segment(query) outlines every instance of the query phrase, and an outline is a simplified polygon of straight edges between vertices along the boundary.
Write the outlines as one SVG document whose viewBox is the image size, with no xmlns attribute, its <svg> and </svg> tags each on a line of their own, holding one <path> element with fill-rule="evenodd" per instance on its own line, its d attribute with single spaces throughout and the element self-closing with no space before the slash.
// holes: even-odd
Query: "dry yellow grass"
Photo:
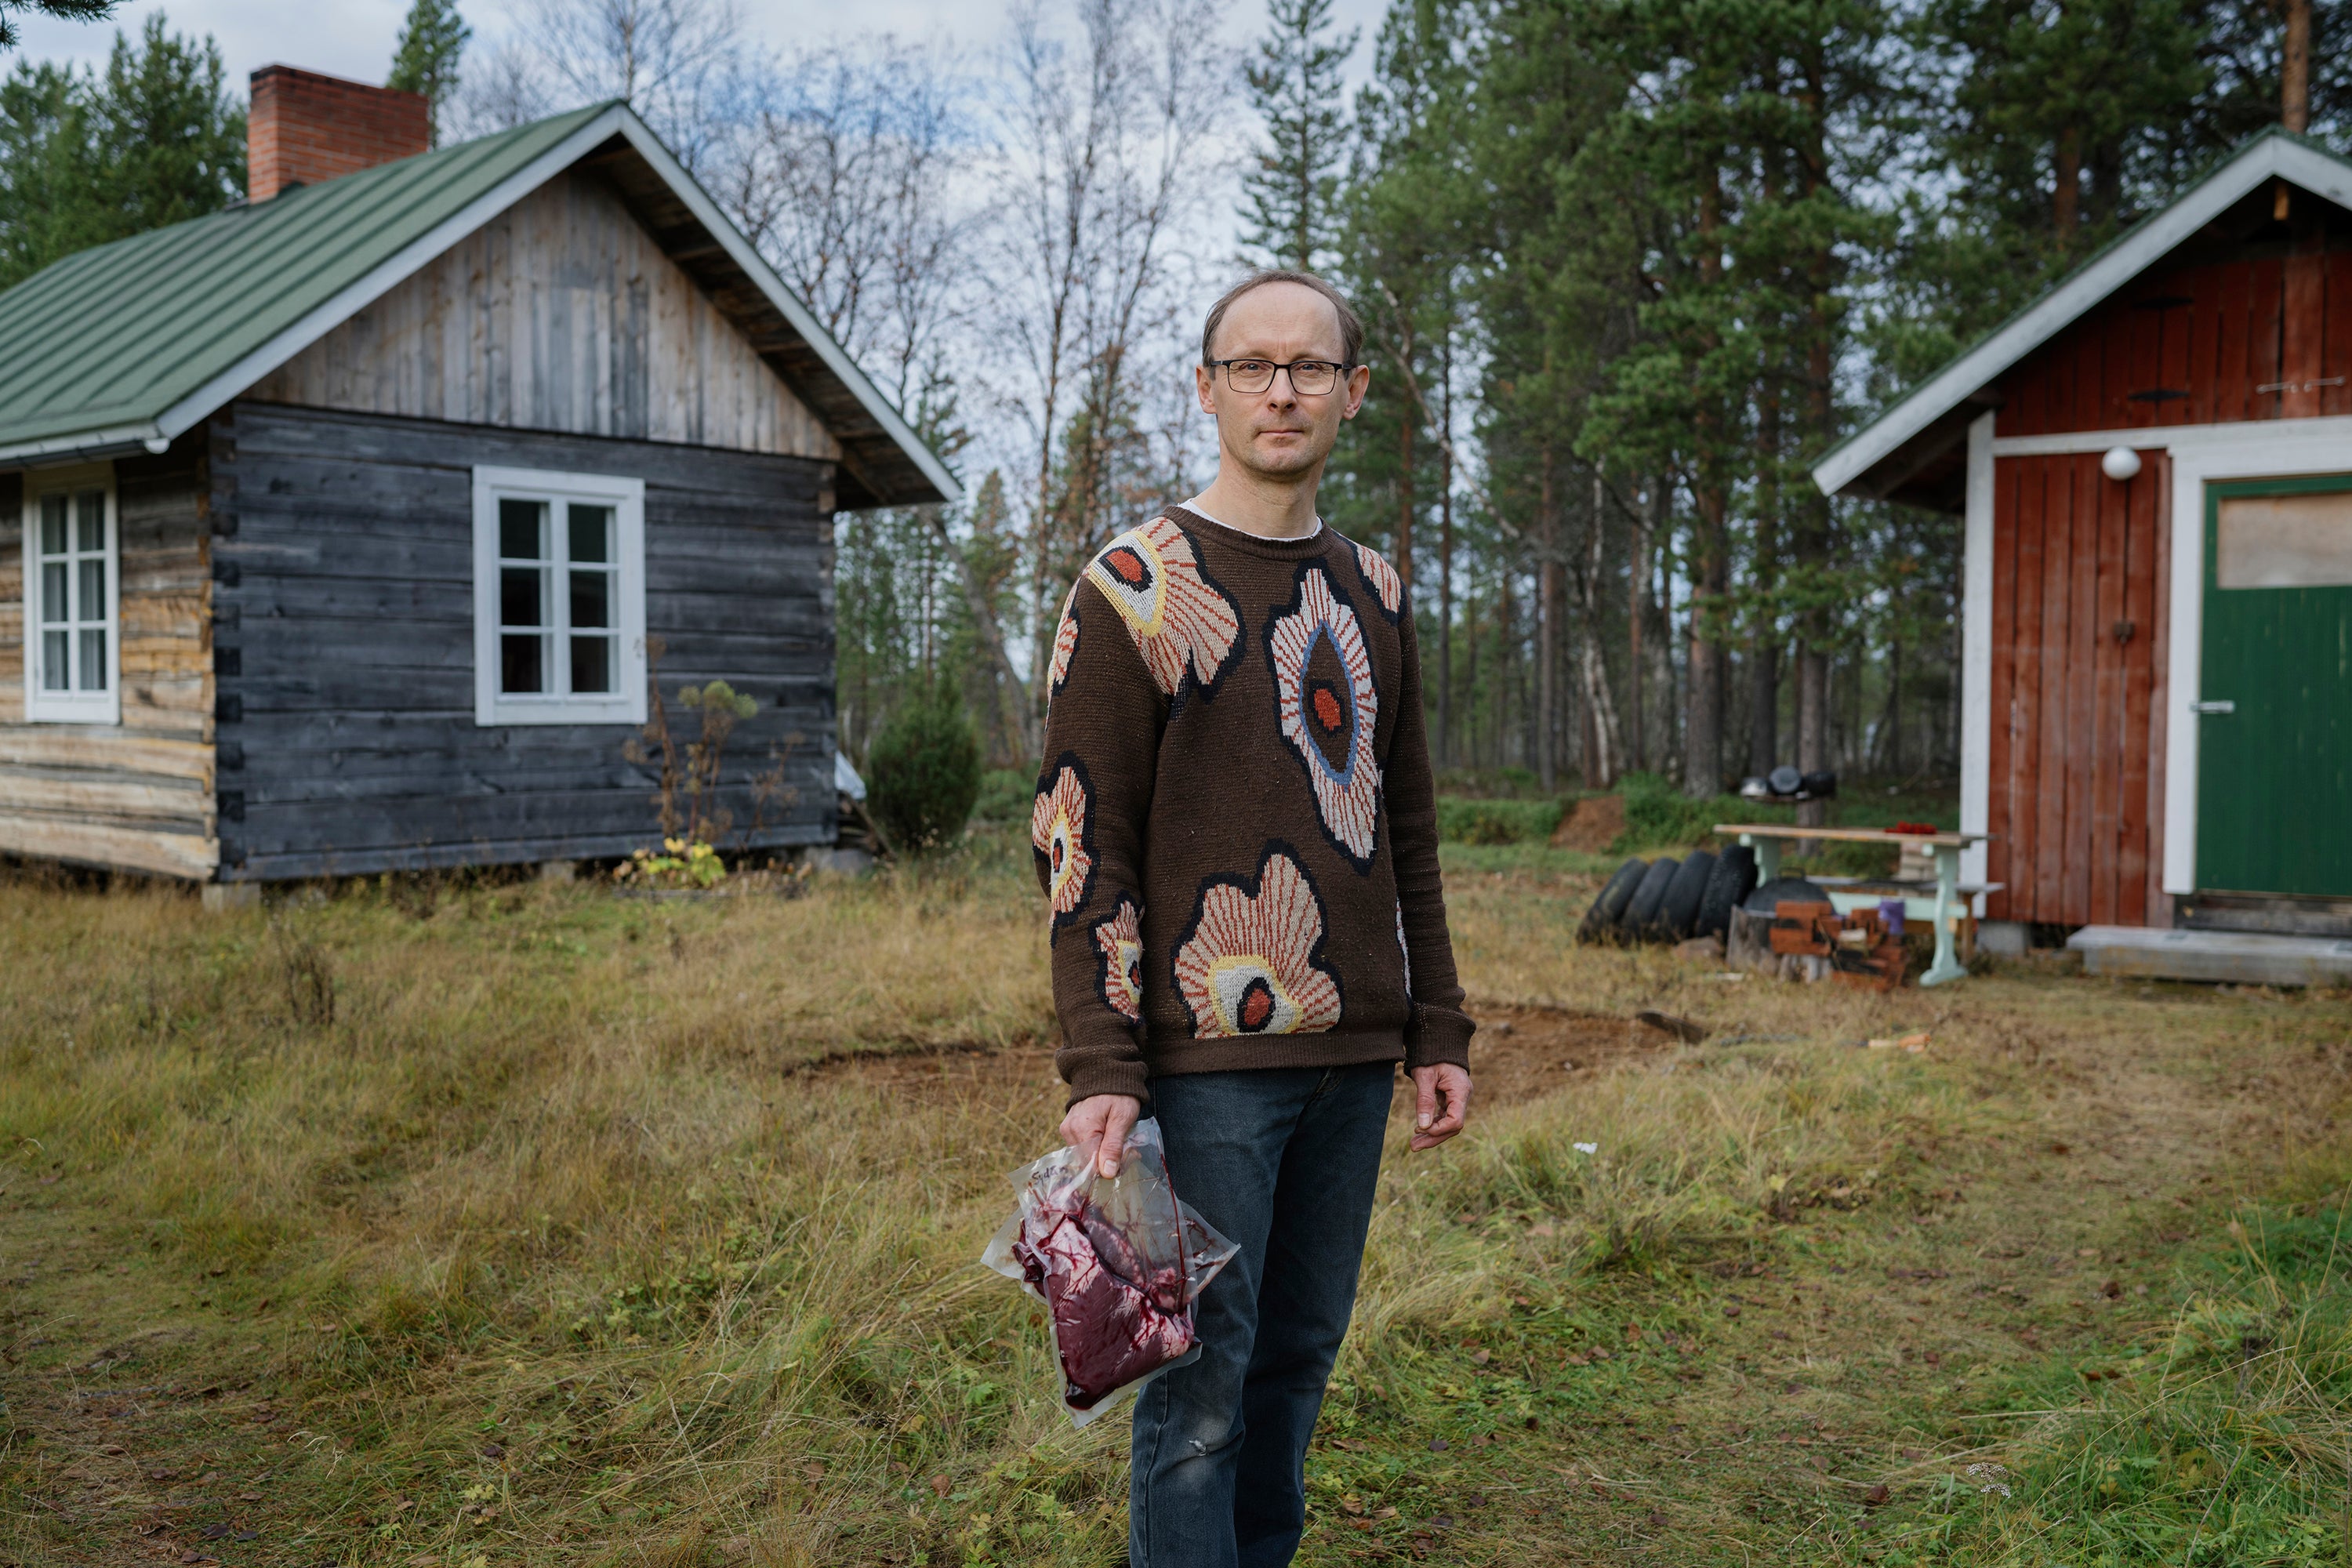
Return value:
<svg viewBox="0 0 2352 1568">
<path fill-rule="evenodd" d="M 721 904 L 622 901 L 593 889 L 461 887 L 424 903 L 365 890 L 221 920 L 174 896 L 1 886 L 0 1127 L 16 1163 L 0 1202 L 0 1274 L 21 1279 L 5 1326 L 25 1377 L 8 1479 L 14 1550 L 26 1562 L 138 1561 L 157 1542 L 195 1546 L 208 1495 L 224 1522 L 258 1529 L 271 1562 L 1115 1563 L 1124 1542 L 1123 1423 L 1068 1430 L 1023 1298 L 971 1265 L 1010 1201 L 1005 1173 L 1045 1145 L 1060 1103 L 1043 1049 L 1051 1018 L 1033 889 L 1003 846 L 919 874 Z M 1412 1549 L 1414 1517 L 1475 1483 L 1497 1528 L 1449 1538 L 1458 1561 L 1582 1561 L 1552 1487 L 1596 1507 L 1570 1464 L 1578 1423 L 1629 1363 L 1555 1365 L 1628 1308 L 1727 1377 L 1793 1352 L 1707 1310 L 1716 1273 L 1794 1247 L 1816 1263 L 1914 1258 L 1961 1221 L 1944 1184 L 1994 1184 L 2056 1116 L 2108 1115 L 2124 1070 L 2147 1145 L 2116 1159 L 2177 1182 L 2273 1163 L 2284 1147 L 2222 1161 L 2192 1145 L 2239 1121 L 2242 1076 L 2343 1026 L 2338 1005 L 2137 994 L 2024 976 L 1892 995 L 1717 982 L 1657 953 L 1578 952 L 1563 944 L 1591 886 L 1574 858 L 1459 858 L 1448 877 L 1465 980 L 1480 1001 L 1616 1015 L 1652 1006 L 1702 1018 L 1727 1045 L 1657 1048 L 1525 1102 L 1481 1108 L 1472 1133 L 1437 1157 L 1391 1157 L 1329 1429 L 1355 1446 L 1321 1454 L 1309 1562 Z M 1806 1379 L 1896 1426 L 1891 1391 L 1927 1371 L 1894 1338 L 1845 1334 L 1807 1345 Z M 1973 1239 L 2113 1235 L 2129 1220 L 2017 1176 L 2015 1205 Z M 1475 1479 L 1483 1448 L 1433 1460 L 1428 1439 L 1473 1428 L 1521 1444 L 1511 1481 Z M 1713 1507 L 1692 1514 L 1690 1541 L 1776 1539 L 1775 1527 Z M 1927 1027 L 1930 1058 L 1853 1049 L 1857 1038 Z M 1404 1512 L 1366 1531 L 1340 1503 L 1370 1489 Z M 147 1388 L 151 1416 L 92 1425 L 121 1388 Z M 1470 1342 L 1515 1344 L 1525 1374 L 1462 1359 Z M 1691 1420 L 1737 1420 L 1733 1384 L 1710 1383 Z M 1990 1366 L 2025 1352 L 1975 1330 L 1952 1342 Z M 842 1053 L 971 1047 L 913 1068 Z M 2322 1096 L 2274 1123 L 2277 1141 L 2309 1140 Z"/>
</svg>

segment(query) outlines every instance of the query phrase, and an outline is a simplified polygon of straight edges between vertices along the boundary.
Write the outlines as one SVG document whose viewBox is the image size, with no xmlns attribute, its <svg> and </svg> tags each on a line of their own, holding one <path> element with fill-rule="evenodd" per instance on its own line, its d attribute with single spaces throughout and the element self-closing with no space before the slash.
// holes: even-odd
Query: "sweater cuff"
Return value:
<svg viewBox="0 0 2352 1568">
<path fill-rule="evenodd" d="M 1065 1107 L 1097 1095 L 1116 1094 L 1130 1096 L 1140 1102 L 1139 1116 L 1151 1115 L 1151 1100 L 1147 1067 L 1130 1043 L 1122 1041 L 1119 1047 L 1065 1045 L 1057 1054 L 1056 1067 L 1069 1087 Z"/>
<path fill-rule="evenodd" d="M 1413 1068 L 1448 1063 L 1469 1068 L 1469 1043 L 1477 1025 L 1465 1013 L 1418 1005 L 1413 1006 L 1414 1026 L 1406 1045 L 1405 1066 L 1408 1071 Z"/>
</svg>

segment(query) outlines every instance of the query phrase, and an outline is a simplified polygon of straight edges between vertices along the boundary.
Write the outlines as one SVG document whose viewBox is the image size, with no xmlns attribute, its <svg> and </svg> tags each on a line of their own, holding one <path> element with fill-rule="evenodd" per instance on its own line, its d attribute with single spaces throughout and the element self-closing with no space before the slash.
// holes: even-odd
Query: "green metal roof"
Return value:
<svg viewBox="0 0 2352 1568">
<path fill-rule="evenodd" d="M 0 382 L 0 451 L 35 447 L 58 450 L 169 437 L 157 421 L 371 275 L 607 111 L 599 105 L 84 251 L 55 263 L 0 297 L 0 360 L 10 371 Z"/>
<path fill-rule="evenodd" d="M 683 247 L 678 258 L 841 443 L 841 507 L 956 501 L 962 492 L 952 475 L 646 125 L 624 102 L 590 106 L 499 134 L 286 192 L 271 199 L 68 256 L 0 297 L 0 466 L 163 446 L 547 180 L 596 153 L 663 242 Z"/>
</svg>

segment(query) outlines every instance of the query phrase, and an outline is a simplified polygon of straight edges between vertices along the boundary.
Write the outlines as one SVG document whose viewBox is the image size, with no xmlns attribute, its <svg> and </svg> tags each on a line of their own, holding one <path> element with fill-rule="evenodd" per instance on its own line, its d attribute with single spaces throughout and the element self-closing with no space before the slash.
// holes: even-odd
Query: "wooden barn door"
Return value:
<svg viewBox="0 0 2352 1568">
<path fill-rule="evenodd" d="M 2201 890 L 2352 897 L 2352 474 L 2209 483 L 2205 506 L 2205 578 L 2198 725 L 2197 884 Z"/>
<path fill-rule="evenodd" d="M 2160 720 L 2160 612 L 2168 457 L 2151 450 L 2135 479 L 2118 482 L 2103 475 L 2098 453 L 1999 458 L 1995 472 L 1988 822 L 1988 879 L 2004 886 L 1987 900 L 1989 918 L 2072 925 L 2151 923 L 2160 893 L 2161 773 L 2154 735 Z"/>
</svg>

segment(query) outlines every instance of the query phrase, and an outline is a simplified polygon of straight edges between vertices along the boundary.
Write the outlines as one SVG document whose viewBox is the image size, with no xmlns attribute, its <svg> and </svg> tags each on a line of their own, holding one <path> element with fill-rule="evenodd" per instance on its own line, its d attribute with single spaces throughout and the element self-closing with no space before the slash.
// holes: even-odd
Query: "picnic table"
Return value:
<svg viewBox="0 0 2352 1568">
<path fill-rule="evenodd" d="M 1933 899 L 1904 893 L 1905 918 L 1928 920 L 1935 933 L 1935 959 L 1919 982 L 1924 987 L 1962 978 L 1968 973 L 1957 956 L 1953 931 L 1964 909 L 1958 878 L 1958 859 L 1961 849 L 1987 839 L 1988 834 L 1958 832 L 1901 833 L 1885 829 L 1829 827 L 1779 824 L 1718 824 L 1713 832 L 1755 850 L 1759 885 L 1778 878 L 1783 843 L 1791 840 L 1823 840 L 1919 846 L 1932 848 L 1937 876 Z M 1857 889 L 1842 893 L 1823 886 L 1841 913 L 1880 902 L 1877 893 Z"/>
</svg>

